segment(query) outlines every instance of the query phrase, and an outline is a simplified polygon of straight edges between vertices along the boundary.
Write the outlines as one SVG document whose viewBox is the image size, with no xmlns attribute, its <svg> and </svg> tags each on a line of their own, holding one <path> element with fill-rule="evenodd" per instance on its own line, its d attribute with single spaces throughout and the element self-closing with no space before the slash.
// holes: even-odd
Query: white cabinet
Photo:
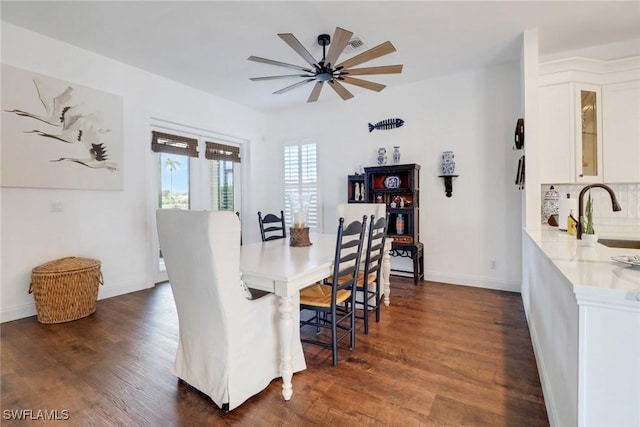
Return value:
<svg viewBox="0 0 640 427">
<path fill-rule="evenodd" d="M 579 83 L 572 83 L 574 96 L 573 107 L 575 114 L 573 122 L 575 126 L 575 172 L 576 182 L 584 183 L 603 182 L 603 152 L 601 86 Z"/>
<path fill-rule="evenodd" d="M 550 183 L 603 182 L 603 164 L 601 87 L 600 86 L 569 82 L 539 87 L 539 116 L 542 159 L 540 167 L 541 182 Z"/>
<path fill-rule="evenodd" d="M 572 125 L 574 115 L 572 110 L 573 94 L 569 83 L 563 83 L 540 87 L 539 92 L 539 120 L 540 126 L 539 133 L 541 153 L 540 172 L 541 183 L 571 183 L 575 181 L 575 148 L 573 144 L 575 129 Z"/>
<path fill-rule="evenodd" d="M 640 81 L 604 85 L 602 89 L 603 121 L 603 139 L 606 145 L 606 150 L 604 154 L 604 181 L 610 183 L 621 183 L 640 182 Z"/>
<path fill-rule="evenodd" d="M 640 79 L 640 57 L 614 61 L 599 61 L 576 58 L 540 64 L 539 111 L 539 131 L 541 156 L 540 165 L 540 182 L 552 184 L 567 183 L 619 183 L 640 182 Z"/>
</svg>

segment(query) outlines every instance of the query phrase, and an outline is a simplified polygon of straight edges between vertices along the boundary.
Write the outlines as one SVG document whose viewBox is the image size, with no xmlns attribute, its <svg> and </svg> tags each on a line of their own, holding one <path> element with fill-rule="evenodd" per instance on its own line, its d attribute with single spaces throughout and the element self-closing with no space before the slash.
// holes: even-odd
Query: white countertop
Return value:
<svg viewBox="0 0 640 427">
<path fill-rule="evenodd" d="M 529 230 L 524 230 L 542 250 L 573 286 L 573 290 L 578 298 L 606 300 L 625 300 L 637 304 L 640 308 L 640 267 L 620 263 L 612 260 L 611 256 L 640 255 L 640 249 L 610 248 L 599 243 L 592 247 L 586 246 L 584 242 L 564 232 L 560 232 L 556 227 L 543 226 L 539 229 Z M 631 233 L 618 234 L 609 233 L 601 238 L 613 238 L 633 240 L 639 240 L 635 230 Z"/>
</svg>

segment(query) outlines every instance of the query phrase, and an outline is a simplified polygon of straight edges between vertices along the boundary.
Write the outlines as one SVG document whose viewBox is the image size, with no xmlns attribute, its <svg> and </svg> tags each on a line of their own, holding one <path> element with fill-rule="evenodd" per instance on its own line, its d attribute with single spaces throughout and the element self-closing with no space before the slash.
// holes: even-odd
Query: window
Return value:
<svg viewBox="0 0 640 427">
<path fill-rule="evenodd" d="M 161 172 L 160 187 L 160 193 L 159 208 L 169 208 L 190 209 L 189 164 L 189 157 L 187 156 L 165 153 L 160 153 L 159 159 L 160 163 L 159 167 Z"/>
<path fill-rule="evenodd" d="M 241 211 L 241 193 L 242 173 L 240 159 L 240 148 L 245 141 L 213 132 L 156 119 L 152 119 L 151 142 L 151 150 L 154 154 L 153 161 L 155 168 L 153 172 L 154 191 L 151 192 L 153 198 L 151 206 L 162 208 L 209 210 Z M 154 239 L 152 251 L 158 255 L 153 264 L 151 272 L 155 283 L 166 281 L 167 277 L 161 250 L 158 241 Z M 150 221 L 151 233 L 157 237 L 155 221 Z M 225 143 L 211 142 L 212 140 L 225 141 Z"/>
<path fill-rule="evenodd" d="M 240 152 L 239 147 L 223 144 L 211 142 L 205 142 L 206 146 L 205 157 L 210 160 L 211 200 L 211 210 L 223 210 L 234 211 L 234 163 L 240 163 Z"/>
<path fill-rule="evenodd" d="M 233 163 L 229 161 L 217 160 L 212 160 L 210 163 L 210 175 L 211 183 L 210 187 L 211 191 L 211 210 L 221 210 L 234 211 L 234 205 Z"/>
<path fill-rule="evenodd" d="M 293 224 L 293 212 L 301 211 L 306 214 L 306 225 L 311 228 L 319 228 L 318 205 L 317 153 L 315 140 L 306 140 L 299 142 L 285 144 L 283 152 L 284 156 L 285 219 L 287 224 Z"/>
<path fill-rule="evenodd" d="M 190 209 L 190 204 L 189 165 L 191 157 L 198 157 L 197 147 L 198 143 L 197 139 L 154 131 L 152 133 L 152 151 L 159 153 L 160 186 L 160 190 L 158 206 L 161 208 L 169 208 Z"/>
</svg>

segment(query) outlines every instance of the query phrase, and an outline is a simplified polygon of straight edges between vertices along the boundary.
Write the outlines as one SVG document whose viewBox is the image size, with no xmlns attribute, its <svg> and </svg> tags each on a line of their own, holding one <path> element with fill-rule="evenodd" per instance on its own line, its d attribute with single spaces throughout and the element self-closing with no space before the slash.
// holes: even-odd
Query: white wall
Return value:
<svg viewBox="0 0 640 427">
<path fill-rule="evenodd" d="M 153 286 L 151 267 L 154 257 L 150 255 L 155 198 L 148 194 L 151 159 L 149 117 L 155 117 L 234 136 L 250 142 L 243 160 L 244 183 L 247 188 L 255 189 L 253 196 L 244 195 L 243 208 L 252 213 L 261 204 L 260 195 L 265 193 L 267 188 L 261 177 L 268 171 L 263 162 L 255 161 L 264 157 L 264 116 L 257 112 L 109 59 L 3 22 L 2 27 L 2 62 L 17 67 L 122 96 L 124 103 L 124 191 L 96 191 L 2 188 L 1 248 L 0 321 L 6 321 L 35 314 L 33 297 L 27 293 L 32 268 L 47 261 L 67 256 L 79 256 L 95 258 L 101 261 L 105 284 L 100 290 L 100 299 Z M 256 239 L 257 233 L 249 225 L 254 223 L 246 219 L 248 239 Z M 54 201 L 63 203 L 64 212 L 50 212 Z"/>
<path fill-rule="evenodd" d="M 537 202 L 540 198 L 539 172 L 540 152 L 538 141 L 538 76 L 539 51 L 537 30 L 529 30 L 522 34 L 521 71 L 522 101 L 525 123 L 525 140 L 524 147 L 526 164 L 525 189 L 522 199 L 522 227 L 527 228 L 540 227 L 540 208 L 536 208 Z M 521 294 L 525 312 L 529 317 L 531 277 L 533 273 L 529 260 L 532 255 L 523 249 Z"/>
<path fill-rule="evenodd" d="M 518 153 L 511 150 L 515 125 L 521 107 L 518 63 L 475 70 L 375 93 L 354 88 L 355 98 L 345 103 L 329 90 L 322 97 L 336 96 L 335 101 L 304 104 L 294 109 L 265 115 L 165 79 L 3 22 L 2 27 L 2 63 L 123 96 L 124 103 L 125 155 L 124 166 L 124 191 L 90 191 L 2 188 L 0 316 L 1 322 L 35 314 L 32 296 L 27 293 L 32 268 L 50 260 L 66 256 L 90 256 L 101 260 L 105 284 L 100 290 L 100 299 L 152 286 L 152 254 L 154 197 L 150 197 L 151 153 L 149 149 L 149 118 L 153 117 L 205 129 L 249 141 L 243 160 L 243 239 L 248 242 L 258 240 L 255 211 L 280 208 L 281 141 L 287 138 L 313 136 L 318 138 L 324 216 L 332 219 L 337 205 L 346 200 L 346 176 L 362 166 L 374 165 L 377 148 L 384 145 L 390 154 L 394 145 L 401 146 L 402 163 L 421 163 L 421 240 L 425 245 L 426 279 L 445 282 L 519 291 L 521 277 L 520 242 L 520 192 L 514 184 Z M 440 172 L 440 152 L 453 149 L 456 155 L 458 177 L 453 182 L 453 197 L 446 198 Z M 367 123 L 392 117 L 402 118 L 406 125 L 396 130 L 368 132 Z M 52 202 L 63 202 L 64 212 L 51 212 Z M 334 224 L 325 224 L 325 231 L 333 231 Z M 490 269 L 491 261 L 496 261 L 496 269 Z"/>
<path fill-rule="evenodd" d="M 425 247 L 425 271 L 427 280 L 519 291 L 521 279 L 521 195 L 514 183 L 519 153 L 512 150 L 515 125 L 521 109 L 520 69 L 517 62 L 485 69 L 475 70 L 409 85 L 384 89 L 380 94 L 348 86 L 356 97 L 344 102 L 329 88 L 325 88 L 318 104 L 304 104 L 307 94 L 304 89 L 298 89 L 301 105 L 297 108 L 270 114 L 267 118 L 267 141 L 272 153 L 280 153 L 280 143 L 285 139 L 310 136 L 318 138 L 322 201 L 325 218 L 333 218 L 336 206 L 346 201 L 346 176 L 358 170 L 359 165 L 374 166 L 378 147 L 385 146 L 389 156 L 395 144 L 400 146 L 402 163 L 417 163 L 421 165 L 421 190 L 420 221 L 421 239 Z M 440 165 L 440 153 L 446 150 L 454 150 L 458 177 L 453 179 L 453 197 L 445 197 Z M 368 132 L 367 123 L 395 117 L 404 119 L 404 126 L 393 130 Z M 328 221 L 324 225 L 325 232 L 333 231 L 334 224 Z M 277 185 L 278 176 L 270 176 L 272 185 Z M 496 269 L 490 269 L 491 261 L 496 261 Z"/>
</svg>

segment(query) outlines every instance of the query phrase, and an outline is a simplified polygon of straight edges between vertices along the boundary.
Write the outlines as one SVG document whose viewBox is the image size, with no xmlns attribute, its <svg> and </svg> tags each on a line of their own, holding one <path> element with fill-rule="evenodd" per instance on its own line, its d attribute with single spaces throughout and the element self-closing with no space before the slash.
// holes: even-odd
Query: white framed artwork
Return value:
<svg viewBox="0 0 640 427">
<path fill-rule="evenodd" d="M 120 96 L 2 64 L 2 125 L 0 186 L 6 187 L 53 188 L 67 189 L 123 190 L 123 100 Z"/>
</svg>

